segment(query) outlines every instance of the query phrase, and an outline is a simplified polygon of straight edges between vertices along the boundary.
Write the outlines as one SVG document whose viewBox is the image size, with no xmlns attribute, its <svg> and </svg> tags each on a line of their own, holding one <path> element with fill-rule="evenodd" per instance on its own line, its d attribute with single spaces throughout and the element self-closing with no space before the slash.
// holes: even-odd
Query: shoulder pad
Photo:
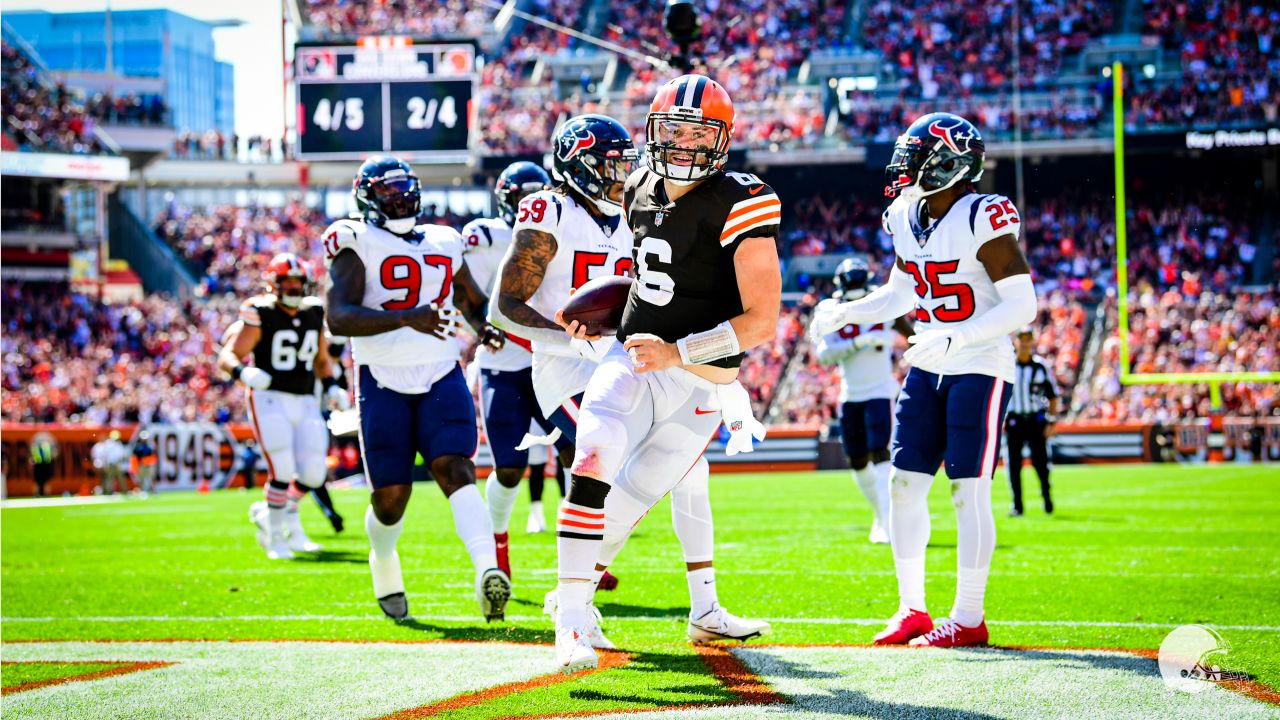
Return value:
<svg viewBox="0 0 1280 720">
<path fill-rule="evenodd" d="M 1011 234 L 1017 239 L 1020 235 L 1021 224 L 1020 215 L 1011 200 L 1005 196 L 996 194 L 988 194 L 975 196 L 969 209 L 969 225 L 976 241 L 979 245 L 1000 236 Z"/>
<path fill-rule="evenodd" d="M 767 184 L 754 175 L 742 173 L 724 173 L 715 189 L 727 206 L 726 220 L 720 237 L 721 247 L 726 247 L 743 238 L 776 234 L 781 215 L 781 203 L 775 191 Z"/>
<path fill-rule="evenodd" d="M 342 250 L 350 249 L 358 253 L 359 237 L 364 234 L 366 227 L 363 221 L 348 219 L 340 219 L 329 225 L 324 232 L 322 238 L 325 250 L 325 262 L 327 267 Z"/>
<path fill-rule="evenodd" d="M 251 326 L 257 327 L 261 325 L 261 310 L 273 308 L 276 301 L 275 295 L 261 294 L 246 299 L 241 305 L 239 310 L 238 319 Z"/>
<path fill-rule="evenodd" d="M 299 305 L 299 309 L 308 309 L 319 308 L 323 311 L 324 305 L 324 301 L 320 298 L 316 296 L 306 296 L 301 301 Z"/>
<path fill-rule="evenodd" d="M 555 235 L 568 198 L 553 191 L 547 190 L 540 190 L 525 197 L 518 207 L 517 220 L 512 233 L 525 229 L 531 229 Z"/>
</svg>

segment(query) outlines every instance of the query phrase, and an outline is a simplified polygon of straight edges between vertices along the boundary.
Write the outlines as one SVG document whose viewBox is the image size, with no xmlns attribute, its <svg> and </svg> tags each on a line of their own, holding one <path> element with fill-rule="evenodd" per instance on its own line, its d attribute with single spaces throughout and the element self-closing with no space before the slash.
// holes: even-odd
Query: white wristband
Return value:
<svg viewBox="0 0 1280 720">
<path fill-rule="evenodd" d="M 733 357 L 741 352 L 736 333 L 729 322 L 725 321 L 708 331 L 691 334 L 676 341 L 682 364 L 687 365 L 705 364 L 721 359 Z"/>
</svg>

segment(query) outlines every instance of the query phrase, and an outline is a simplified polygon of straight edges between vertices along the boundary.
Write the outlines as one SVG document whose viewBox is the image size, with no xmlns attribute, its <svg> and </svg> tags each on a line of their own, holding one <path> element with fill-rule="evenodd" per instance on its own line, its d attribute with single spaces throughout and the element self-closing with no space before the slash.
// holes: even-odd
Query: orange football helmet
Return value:
<svg viewBox="0 0 1280 720">
<path fill-rule="evenodd" d="M 276 295 L 280 303 L 288 307 L 297 307 L 309 290 L 310 278 L 306 268 L 294 253 L 280 253 L 273 257 L 264 273 L 264 279 L 270 292 Z M 284 288 L 281 283 L 289 278 L 297 278 L 302 281 L 297 288 Z"/>
<path fill-rule="evenodd" d="M 661 87 L 651 105 L 647 121 L 646 144 L 649 166 L 657 174 L 678 184 L 688 185 L 720 171 L 727 160 L 729 147 L 734 130 L 735 111 L 729 94 L 719 83 L 703 75 L 689 74 L 675 78 Z"/>
</svg>

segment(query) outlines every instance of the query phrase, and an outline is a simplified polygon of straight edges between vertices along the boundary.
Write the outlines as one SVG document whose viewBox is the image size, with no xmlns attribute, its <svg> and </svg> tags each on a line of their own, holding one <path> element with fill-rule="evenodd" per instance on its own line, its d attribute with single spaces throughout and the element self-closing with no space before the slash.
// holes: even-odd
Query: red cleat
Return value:
<svg viewBox="0 0 1280 720">
<path fill-rule="evenodd" d="M 984 620 L 979 626 L 973 627 L 963 626 L 949 618 L 944 618 L 929 632 L 910 641 L 910 646 L 925 647 L 957 647 L 987 645 L 989 637 L 988 631 Z"/>
<path fill-rule="evenodd" d="M 877 645 L 899 645 L 906 644 L 910 641 L 931 631 L 934 627 L 930 616 L 927 612 L 913 609 L 905 612 L 899 612 L 890 619 L 885 629 L 876 635 L 873 642 Z"/>
<path fill-rule="evenodd" d="M 512 574 L 509 557 L 509 544 L 508 533 L 503 533 L 494 535 L 497 560 L 497 566 L 506 574 L 509 580 Z"/>
<path fill-rule="evenodd" d="M 598 585 L 598 590 L 607 591 L 611 591 L 617 588 L 619 582 L 618 578 L 610 573 L 606 570 L 603 574 Z"/>
</svg>

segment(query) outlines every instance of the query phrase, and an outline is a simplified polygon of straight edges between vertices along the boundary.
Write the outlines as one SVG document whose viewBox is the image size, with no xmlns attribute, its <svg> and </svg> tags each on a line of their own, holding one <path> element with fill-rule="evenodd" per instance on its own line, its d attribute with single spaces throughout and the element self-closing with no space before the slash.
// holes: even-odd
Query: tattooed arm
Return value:
<svg viewBox="0 0 1280 720">
<path fill-rule="evenodd" d="M 531 340 L 565 343 L 565 336 L 561 327 L 529 306 L 527 302 L 541 285 L 547 268 L 557 251 L 558 245 L 554 236 L 543 231 L 523 229 L 516 233 L 512 243 L 499 269 L 498 297 L 490 305 L 489 321 L 501 329 Z"/>
</svg>

